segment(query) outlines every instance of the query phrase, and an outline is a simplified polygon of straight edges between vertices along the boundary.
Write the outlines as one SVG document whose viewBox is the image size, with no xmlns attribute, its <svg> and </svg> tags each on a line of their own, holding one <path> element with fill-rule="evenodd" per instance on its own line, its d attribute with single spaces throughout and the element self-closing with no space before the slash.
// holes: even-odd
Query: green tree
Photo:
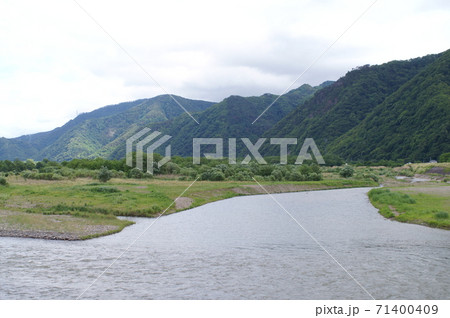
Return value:
<svg viewBox="0 0 450 318">
<path fill-rule="evenodd" d="M 111 171 L 106 167 L 104 166 L 101 168 L 100 169 L 98 174 L 98 178 L 101 182 L 105 182 L 105 183 L 111 179 L 112 175 Z"/>
<path fill-rule="evenodd" d="M 129 175 L 130 178 L 139 179 L 143 178 L 144 174 L 141 170 L 137 168 L 134 168 L 130 170 L 128 175 Z"/>
</svg>

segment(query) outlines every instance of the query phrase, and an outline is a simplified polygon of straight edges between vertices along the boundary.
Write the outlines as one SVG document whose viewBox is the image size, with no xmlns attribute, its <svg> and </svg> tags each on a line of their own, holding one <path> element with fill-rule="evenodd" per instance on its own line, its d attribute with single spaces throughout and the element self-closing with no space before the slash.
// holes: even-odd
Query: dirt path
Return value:
<svg viewBox="0 0 450 318">
<path fill-rule="evenodd" d="M 193 203 L 193 199 L 186 197 L 179 197 L 175 202 L 175 207 L 177 210 L 181 210 L 188 209 L 191 205 Z"/>
</svg>

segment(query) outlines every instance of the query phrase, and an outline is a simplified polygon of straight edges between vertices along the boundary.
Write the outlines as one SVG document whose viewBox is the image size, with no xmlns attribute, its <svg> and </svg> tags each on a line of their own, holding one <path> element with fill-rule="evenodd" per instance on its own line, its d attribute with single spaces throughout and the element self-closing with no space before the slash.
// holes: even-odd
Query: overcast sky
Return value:
<svg viewBox="0 0 450 318">
<path fill-rule="evenodd" d="M 1 0 L 0 5 L 0 136 L 10 137 L 50 130 L 85 112 L 107 105 L 169 93 L 195 99 L 219 101 L 230 95 L 252 96 L 267 93 L 280 94 L 325 50 L 344 33 L 342 37 L 294 84 L 293 89 L 305 83 L 316 85 L 326 80 L 336 80 L 354 67 L 366 64 L 378 64 L 397 59 L 407 59 L 444 51 L 450 48 L 450 0 L 378 0 L 348 31 L 343 33 L 375 0 L 337 1 L 333 0 L 255 1 L 131 1 L 97 1 L 77 0 L 85 12 L 73 0 L 9 1 Z M 123 52 L 119 45 L 160 85 L 156 84 L 132 59 Z M 97 20 L 98 26 L 89 16 Z"/>
</svg>

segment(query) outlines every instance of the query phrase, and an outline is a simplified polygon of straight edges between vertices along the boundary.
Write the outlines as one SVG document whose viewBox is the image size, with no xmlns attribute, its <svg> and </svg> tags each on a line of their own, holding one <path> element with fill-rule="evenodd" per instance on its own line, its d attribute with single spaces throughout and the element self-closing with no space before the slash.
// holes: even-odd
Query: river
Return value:
<svg viewBox="0 0 450 318">
<path fill-rule="evenodd" d="M 370 299 L 370 295 L 377 299 L 450 299 L 450 231 L 428 228 L 423 226 L 399 223 L 384 219 L 368 201 L 366 188 L 278 194 L 272 196 L 297 220 L 299 225 L 268 195 L 238 197 L 213 203 L 158 219 L 135 218 L 136 224 L 125 229 L 119 234 L 86 241 L 69 242 L 14 238 L 0 238 L 0 299 L 75 299 L 82 294 L 82 299 Z M 109 270 L 97 278 L 109 266 Z M 132 247 L 128 246 L 139 237 Z"/>
</svg>

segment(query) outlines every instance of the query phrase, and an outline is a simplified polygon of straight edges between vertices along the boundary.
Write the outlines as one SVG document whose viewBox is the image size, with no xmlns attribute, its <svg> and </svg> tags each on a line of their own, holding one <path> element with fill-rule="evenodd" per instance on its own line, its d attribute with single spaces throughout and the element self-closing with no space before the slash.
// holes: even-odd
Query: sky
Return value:
<svg viewBox="0 0 450 318">
<path fill-rule="evenodd" d="M 379 64 L 394 60 L 402 60 L 441 52 L 450 48 L 450 0 L 341 0 L 247 1 L 243 0 L 213 1 L 135 1 L 65 0 L 17 1 L 1 0 L 0 6 L 0 136 L 9 138 L 54 129 L 80 114 L 108 105 L 170 93 L 188 98 L 218 102 L 230 95 L 254 96 L 266 93 L 281 94 L 288 88 L 295 88 L 305 84 L 317 85 L 327 80 L 337 80 L 353 68 L 367 64 Z"/>
</svg>

